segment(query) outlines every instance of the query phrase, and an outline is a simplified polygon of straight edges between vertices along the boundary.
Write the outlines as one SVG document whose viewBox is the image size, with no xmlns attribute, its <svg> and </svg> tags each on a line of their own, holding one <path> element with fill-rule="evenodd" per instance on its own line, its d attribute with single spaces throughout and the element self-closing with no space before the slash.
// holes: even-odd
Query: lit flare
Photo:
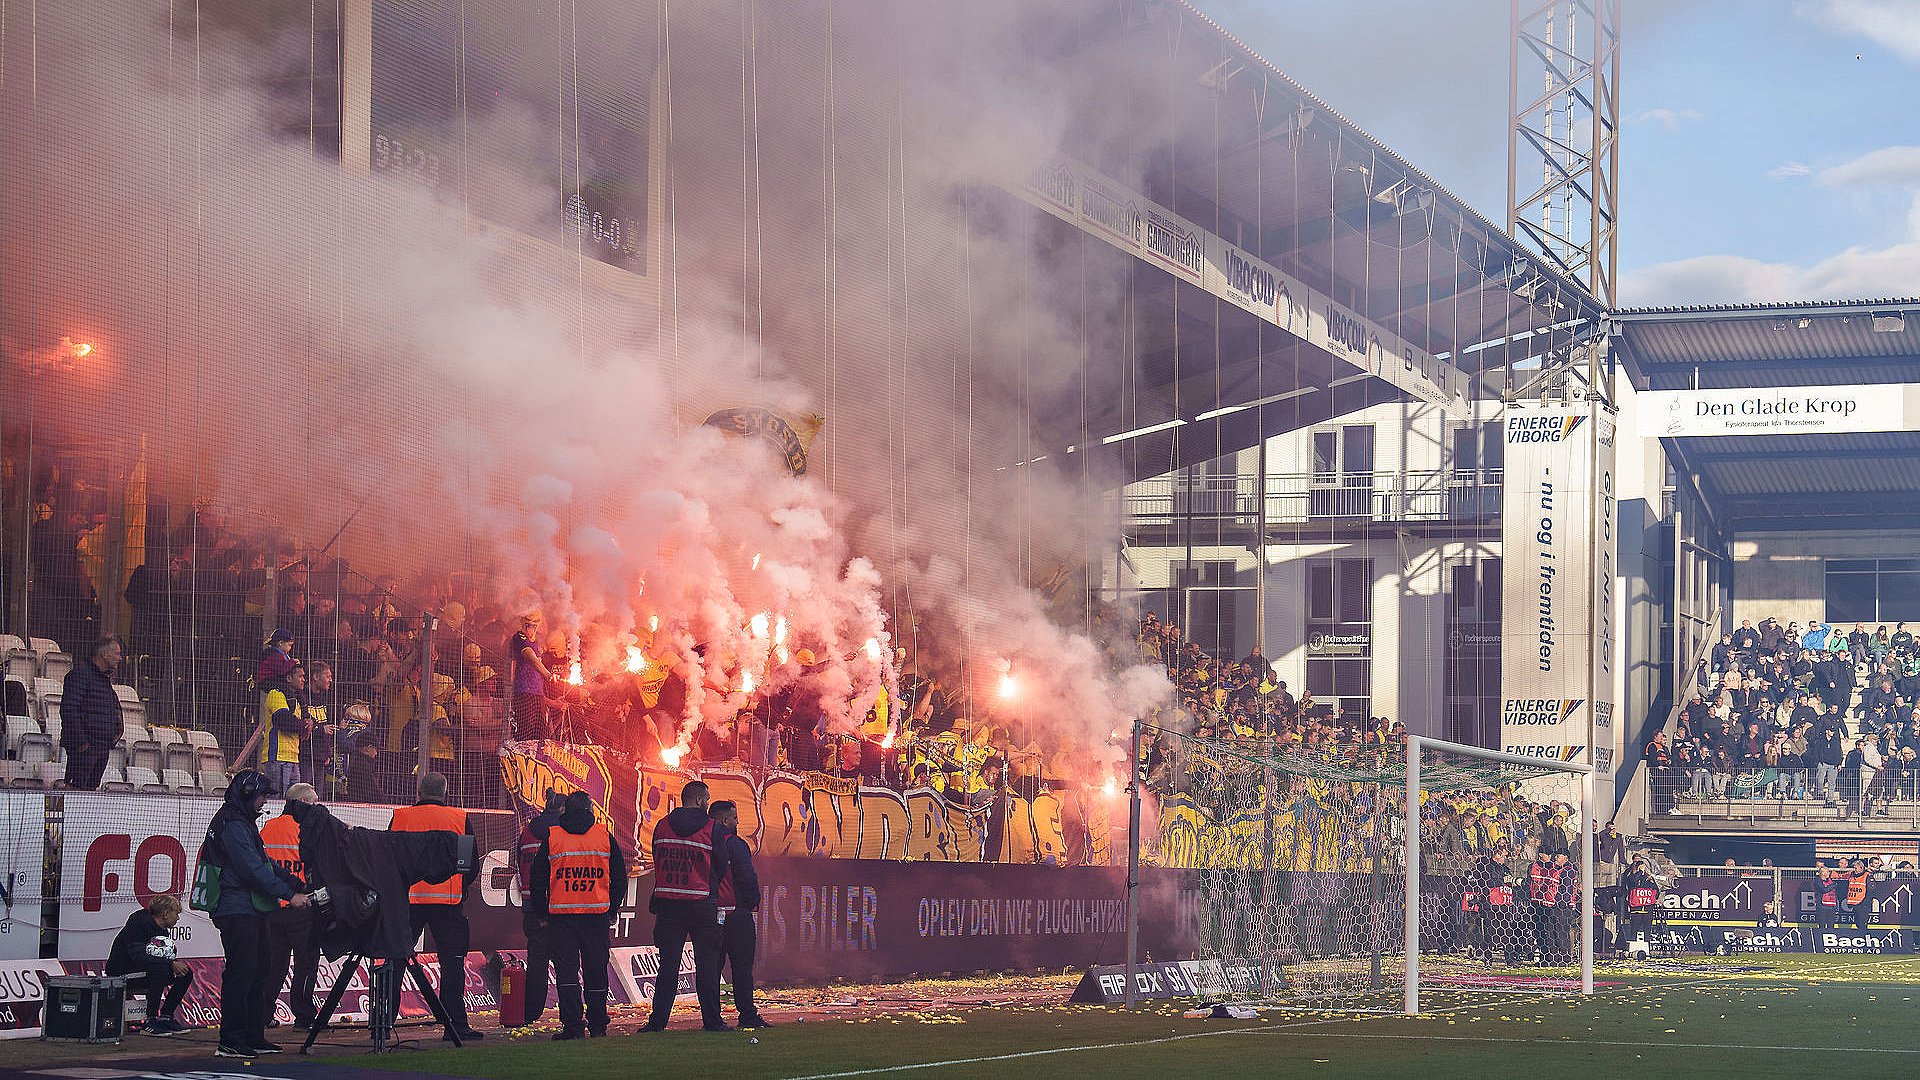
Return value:
<svg viewBox="0 0 1920 1080">
<path fill-rule="evenodd" d="M 580 686 L 583 682 L 583 671 L 581 662 L 576 660 L 571 663 L 566 682 L 572 686 Z"/>
<path fill-rule="evenodd" d="M 638 646 L 628 646 L 626 650 L 626 670 L 631 673 L 638 674 L 645 672 L 649 665 L 642 649 Z"/>
</svg>

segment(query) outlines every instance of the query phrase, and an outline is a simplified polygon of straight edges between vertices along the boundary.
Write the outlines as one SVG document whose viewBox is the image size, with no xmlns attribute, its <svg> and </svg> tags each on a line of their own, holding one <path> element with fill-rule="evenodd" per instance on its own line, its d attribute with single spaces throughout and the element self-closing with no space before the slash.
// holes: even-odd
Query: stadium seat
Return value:
<svg viewBox="0 0 1920 1080">
<path fill-rule="evenodd" d="M 162 744 L 163 764 L 166 771 L 178 770 L 190 774 L 196 773 L 199 769 L 200 751 L 182 742 L 176 742 L 169 744 Z"/>
<path fill-rule="evenodd" d="M 29 735 L 41 735 L 41 728 L 31 717 L 22 715 L 10 715 L 5 717 L 5 744 L 6 756 L 17 759 L 19 747 L 23 739 Z"/>
<path fill-rule="evenodd" d="M 0 760 L 0 781 L 4 782 L 6 786 L 13 787 L 25 786 L 24 781 L 30 776 L 37 780 L 37 773 L 21 762 L 10 760 Z"/>
<path fill-rule="evenodd" d="M 27 764 L 35 766 L 52 761 L 58 756 L 59 749 L 54 739 L 45 733 L 37 732 L 22 734 L 14 749 L 15 758 Z"/>
<path fill-rule="evenodd" d="M 59 697 L 44 699 L 42 703 L 42 713 L 40 718 L 44 730 L 57 744 L 61 738 L 62 730 L 62 717 Z"/>
<path fill-rule="evenodd" d="M 225 772 L 220 770 L 202 770 L 198 774 L 200 791 L 215 797 L 224 796 L 228 783 L 228 778 Z"/>
<path fill-rule="evenodd" d="M 39 665 L 38 658 L 25 641 L 16 636 L 8 634 L 0 634 L 0 658 L 4 659 L 5 673 L 26 680 L 31 680 L 39 674 Z"/>
<path fill-rule="evenodd" d="M 127 756 L 129 778 L 137 767 L 157 775 L 164 767 L 164 756 L 160 745 L 151 739 L 129 740 Z"/>
<path fill-rule="evenodd" d="M 123 728 L 120 743 L 130 745 L 135 742 L 146 741 L 150 740 L 150 734 L 144 725 L 123 720 Z"/>
<path fill-rule="evenodd" d="M 64 761 L 47 761 L 39 764 L 35 767 L 37 771 L 38 786 L 44 788 L 50 788 L 64 777 Z"/>
<path fill-rule="evenodd" d="M 186 744 L 196 749 L 219 749 L 218 741 L 211 732 L 195 729 L 190 729 L 182 732 Z"/>
<path fill-rule="evenodd" d="M 49 709 L 57 707 L 63 696 L 64 688 L 61 681 L 36 676 L 31 682 L 33 699 L 35 707 L 34 715 L 44 723 Z"/>
<path fill-rule="evenodd" d="M 124 746 L 117 745 L 109 750 L 108 769 L 117 774 L 123 770 L 126 764 L 126 750 Z"/>
<path fill-rule="evenodd" d="M 49 678 L 64 680 L 66 674 L 73 666 L 73 659 L 61 650 L 58 644 L 51 639 L 33 638 L 29 644 L 37 662 L 37 674 Z"/>
<path fill-rule="evenodd" d="M 138 765 L 130 765 L 125 772 L 126 782 L 132 790 L 152 794 L 169 794 L 169 788 L 161 781 L 159 773 L 152 769 Z"/>
<path fill-rule="evenodd" d="M 176 745 L 183 745 L 185 741 L 180 729 L 169 726 L 160 725 L 149 728 L 149 737 L 163 748 Z"/>
<path fill-rule="evenodd" d="M 199 789 L 197 774 L 184 770 L 168 768 L 162 773 L 163 781 L 166 787 L 175 793 L 197 793 Z"/>
<path fill-rule="evenodd" d="M 123 721 L 130 725 L 136 723 L 144 726 L 146 721 L 144 705 L 133 687 L 115 683 L 115 690 L 119 699 Z"/>
<path fill-rule="evenodd" d="M 227 767 L 227 762 L 222 751 L 217 747 L 200 747 L 195 750 L 196 771 L 203 772 L 212 771 L 224 774 Z"/>
<path fill-rule="evenodd" d="M 103 773 L 100 790 L 114 792 L 126 792 L 134 790 L 125 779 L 121 768 L 110 764 Z"/>
</svg>

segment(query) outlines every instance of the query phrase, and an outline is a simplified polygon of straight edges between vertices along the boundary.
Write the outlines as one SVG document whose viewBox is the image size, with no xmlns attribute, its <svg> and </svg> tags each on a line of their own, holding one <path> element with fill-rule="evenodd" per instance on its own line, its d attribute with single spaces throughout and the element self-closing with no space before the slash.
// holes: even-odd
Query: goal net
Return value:
<svg viewBox="0 0 1920 1080">
<path fill-rule="evenodd" d="M 1144 803 L 1138 862 L 1177 871 L 1178 897 L 1147 891 L 1141 904 L 1171 903 L 1177 910 L 1191 958 L 1217 974 L 1206 995 L 1218 1001 L 1328 1008 L 1418 1011 L 1422 991 L 1450 995 L 1492 992 L 1569 993 L 1591 987 L 1591 898 L 1581 872 L 1590 846 L 1583 765 L 1525 759 L 1415 737 L 1403 745 L 1279 742 L 1272 739 L 1202 738 L 1143 725 L 1139 790 Z"/>
</svg>

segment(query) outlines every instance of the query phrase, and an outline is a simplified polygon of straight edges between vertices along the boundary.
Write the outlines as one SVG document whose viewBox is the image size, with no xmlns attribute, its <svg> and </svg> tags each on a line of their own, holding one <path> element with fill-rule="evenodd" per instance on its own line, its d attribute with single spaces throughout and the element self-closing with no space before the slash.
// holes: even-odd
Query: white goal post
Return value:
<svg viewBox="0 0 1920 1080">
<path fill-rule="evenodd" d="M 1409 1015 L 1419 1014 L 1422 988 L 1422 954 L 1427 945 L 1423 926 L 1422 819 L 1423 764 L 1433 753 L 1518 767 L 1534 773 L 1549 772 L 1577 777 L 1579 800 L 1579 917 L 1576 923 L 1578 940 L 1579 994 L 1590 995 L 1593 991 L 1594 897 L 1594 818 L 1592 766 L 1584 763 L 1544 760 L 1419 736 L 1406 737 L 1404 831 L 1406 837 L 1404 927 L 1404 1012 Z"/>
</svg>

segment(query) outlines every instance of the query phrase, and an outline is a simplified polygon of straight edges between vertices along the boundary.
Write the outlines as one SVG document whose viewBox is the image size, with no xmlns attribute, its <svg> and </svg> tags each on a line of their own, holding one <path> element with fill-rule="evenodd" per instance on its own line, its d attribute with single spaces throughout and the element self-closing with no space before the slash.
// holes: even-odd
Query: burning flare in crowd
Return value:
<svg viewBox="0 0 1920 1080">
<path fill-rule="evenodd" d="M 576 659 L 570 665 L 566 683 L 572 686 L 580 686 L 583 682 L 583 672 L 582 663 Z"/>
<path fill-rule="evenodd" d="M 629 673 L 638 674 L 645 672 L 648 667 L 648 661 L 639 645 L 627 646 L 625 668 Z"/>
<path fill-rule="evenodd" d="M 751 617 L 750 623 L 752 635 L 757 639 L 764 639 L 768 636 L 770 615 L 765 612 L 760 612 Z"/>
<path fill-rule="evenodd" d="M 677 747 L 662 750 L 661 757 L 664 764 L 670 768 L 678 768 L 685 751 Z"/>
<path fill-rule="evenodd" d="M 875 663 L 879 663 L 882 658 L 881 648 L 877 638 L 868 638 L 865 643 L 865 651 L 869 660 Z"/>
</svg>

